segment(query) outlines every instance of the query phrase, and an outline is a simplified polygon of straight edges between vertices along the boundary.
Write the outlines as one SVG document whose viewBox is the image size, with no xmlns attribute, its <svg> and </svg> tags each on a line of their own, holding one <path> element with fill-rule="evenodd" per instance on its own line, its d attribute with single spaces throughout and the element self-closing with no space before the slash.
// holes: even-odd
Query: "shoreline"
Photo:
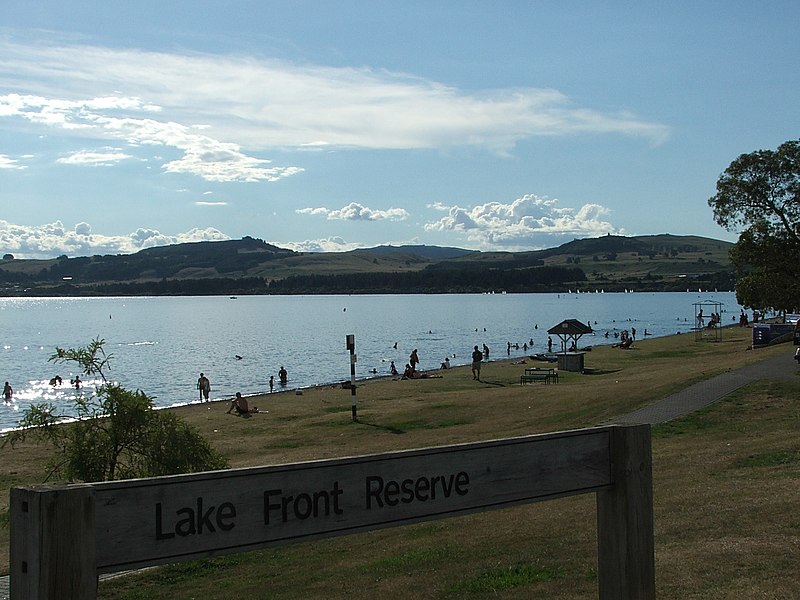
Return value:
<svg viewBox="0 0 800 600">
<path fill-rule="evenodd" d="M 275 396 L 290 394 L 296 396 L 309 391 L 325 389 L 338 389 L 345 382 L 349 383 L 350 379 L 343 378 L 339 380 L 296 387 L 279 388 L 272 392 L 266 390 L 241 394 L 246 398 L 260 400 Z M 235 396 L 232 394 L 214 399 L 208 402 L 197 400 L 152 407 L 154 410 L 175 409 L 187 406 L 193 406 L 218 403 L 230 403 Z M 500 357 L 496 357 L 484 360 L 484 364 L 498 363 L 503 364 L 513 362 L 519 364 L 522 360 L 545 364 L 553 364 L 538 360 L 533 355 L 509 356 Z M 402 375 L 395 376 L 388 374 L 372 374 L 362 377 L 356 377 L 356 387 L 360 387 L 369 382 L 376 382 L 402 379 Z M 650 334 L 637 340 L 633 344 L 638 344 L 653 340 L 660 340 L 690 335 L 696 331 L 691 329 L 688 333 L 679 331 L 663 335 Z M 608 348 L 619 342 L 612 338 L 605 338 L 601 334 L 599 343 L 580 347 L 579 351 L 591 353 L 592 349 Z M 743 328 L 737 323 L 721 324 L 722 330 L 745 328 L 752 330 L 753 323 L 751 322 Z M 0 438 L 4 437 L 9 433 L 21 430 L 20 426 L 0 429 Z M 454 362 L 449 370 L 454 370 L 460 368 L 469 367 L 469 362 L 458 363 Z M 421 370 L 426 373 L 440 373 L 445 370 L 440 368 Z M 762 320 L 763 324 L 773 322 L 773 318 Z M 75 420 L 67 417 L 61 422 L 68 423 Z M 591 336 L 593 340 L 597 336 Z"/>
<path fill-rule="evenodd" d="M 274 396 L 283 395 L 302 396 L 306 392 L 320 391 L 327 389 L 350 389 L 342 386 L 343 383 L 350 384 L 350 379 L 343 379 L 338 382 L 323 383 L 271 392 L 259 392 L 242 395 L 249 400 L 266 400 Z M 492 358 L 484 360 L 482 364 L 519 365 L 534 363 L 543 365 L 548 364 L 556 364 L 537 359 L 532 355 L 514 357 Z M 356 388 L 361 387 L 370 382 L 403 381 L 403 375 L 376 375 L 369 377 L 356 377 Z M 696 331 L 693 330 L 687 333 L 678 332 L 665 335 L 648 335 L 636 341 L 632 349 L 624 349 L 636 351 L 635 345 L 652 341 L 684 337 Z M 167 407 L 157 407 L 158 410 L 169 408 L 177 408 L 225 402 L 230 403 L 234 396 L 203 402 L 178 403 Z M 449 369 L 427 369 L 419 372 L 440 374 L 444 372 L 455 371 L 470 368 L 470 363 L 453 363 Z M 616 348 L 619 342 L 609 342 L 578 348 L 579 352 L 591 353 L 593 348 Z M 720 330 L 731 329 L 735 330 L 744 329 L 752 330 L 752 322 L 745 326 L 740 326 L 737 322 L 720 326 Z M 765 319 L 764 323 L 772 322 L 772 319 Z M 771 346 L 756 349 L 765 349 Z M 552 354 L 560 354 L 559 351 Z M 424 380 L 430 378 L 418 378 Z"/>
</svg>

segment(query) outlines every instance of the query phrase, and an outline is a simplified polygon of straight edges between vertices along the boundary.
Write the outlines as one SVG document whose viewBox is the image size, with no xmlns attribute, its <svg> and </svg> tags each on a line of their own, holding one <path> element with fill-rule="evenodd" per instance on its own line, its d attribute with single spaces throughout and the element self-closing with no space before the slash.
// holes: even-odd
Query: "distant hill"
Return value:
<svg viewBox="0 0 800 600">
<path fill-rule="evenodd" d="M 130 255 L 115 255 L 37 260 L 0 260 L 0 291 L 6 294 L 83 295 L 302 293 L 364 293 L 518 291 L 559 291 L 563 289 L 681 289 L 700 286 L 733 289 L 735 272 L 727 256 L 731 243 L 695 236 L 675 236 L 666 234 L 649 236 L 609 236 L 571 241 L 556 248 L 525 252 L 483 252 L 425 245 L 383 246 L 336 253 L 300 253 L 278 247 L 251 237 L 225 241 L 188 243 L 146 249 Z"/>
<path fill-rule="evenodd" d="M 365 249 L 358 249 L 350 252 L 354 254 L 368 254 L 376 256 L 382 256 L 398 254 L 411 255 L 431 260 L 443 260 L 468 256 L 473 256 L 481 252 L 457 248 L 420 245 L 408 245 L 398 246 L 386 245 Z"/>
</svg>

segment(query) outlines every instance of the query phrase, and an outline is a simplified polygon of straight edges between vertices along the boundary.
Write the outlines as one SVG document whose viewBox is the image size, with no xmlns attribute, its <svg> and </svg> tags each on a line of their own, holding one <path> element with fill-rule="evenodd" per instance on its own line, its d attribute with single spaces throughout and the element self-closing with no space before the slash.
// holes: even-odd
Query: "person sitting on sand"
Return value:
<svg viewBox="0 0 800 600">
<path fill-rule="evenodd" d="M 237 414 L 245 414 L 258 413 L 259 411 L 257 407 L 249 407 L 247 399 L 242 396 L 240 392 L 236 392 L 235 398 L 231 401 L 231 405 L 229 409 L 226 414 L 230 414 L 235 409 Z"/>
<path fill-rule="evenodd" d="M 443 376 L 441 375 L 436 374 L 432 374 L 425 372 L 415 371 L 412 378 L 416 379 L 439 378 L 443 378 Z"/>
<path fill-rule="evenodd" d="M 622 349 L 628 349 L 632 346 L 633 342 L 633 340 L 631 337 L 627 337 L 625 340 L 618 344 L 613 344 L 612 347 L 614 347 Z"/>
<path fill-rule="evenodd" d="M 407 379 L 412 378 L 414 371 L 409 363 L 408 362 L 405 366 L 404 372 L 402 377 L 403 379 Z"/>
<path fill-rule="evenodd" d="M 429 373 L 416 370 L 412 371 L 409 370 L 408 375 L 404 375 L 402 379 L 419 379 L 438 378 L 442 378 L 442 375 L 438 375 L 430 374 Z"/>
</svg>

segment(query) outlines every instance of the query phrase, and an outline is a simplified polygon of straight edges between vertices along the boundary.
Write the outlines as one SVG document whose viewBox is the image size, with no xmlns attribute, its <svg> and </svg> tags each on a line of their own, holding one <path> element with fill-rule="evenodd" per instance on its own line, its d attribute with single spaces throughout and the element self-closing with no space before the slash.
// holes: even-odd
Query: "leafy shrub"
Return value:
<svg viewBox="0 0 800 600">
<path fill-rule="evenodd" d="M 4 443 L 14 443 L 31 435 L 54 446 L 56 453 L 48 465 L 47 479 L 54 477 L 65 480 L 89 482 L 166 475 L 227 468 L 227 460 L 208 443 L 197 430 L 172 413 L 154 410 L 153 400 L 140 390 L 132 391 L 107 381 L 103 372 L 112 357 L 103 351 L 104 340 L 96 339 L 85 347 L 76 349 L 58 349 L 49 360 L 59 362 L 77 362 L 86 376 L 100 376 L 103 383 L 92 392 L 74 399 L 71 413 L 77 421 L 65 424 L 65 415 L 58 414 L 56 407 L 50 403 L 33 404 L 25 411 L 18 430 L 9 435 Z"/>
</svg>

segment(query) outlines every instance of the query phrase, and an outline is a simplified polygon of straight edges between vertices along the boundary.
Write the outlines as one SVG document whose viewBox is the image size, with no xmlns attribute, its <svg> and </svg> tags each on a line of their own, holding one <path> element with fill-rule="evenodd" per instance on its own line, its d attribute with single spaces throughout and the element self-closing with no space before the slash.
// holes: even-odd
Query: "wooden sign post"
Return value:
<svg viewBox="0 0 800 600">
<path fill-rule="evenodd" d="M 357 421 L 356 385 L 356 375 L 355 368 L 357 360 L 357 357 L 355 353 L 355 338 L 354 334 L 348 334 L 346 337 L 347 348 L 350 353 L 350 367 L 351 379 L 350 383 L 352 403 L 351 408 L 353 422 Z"/>
<path fill-rule="evenodd" d="M 13 599 L 95 599 L 98 574 L 226 554 L 455 516 L 586 493 L 597 493 L 599 587 L 601 600 L 650 600 L 655 598 L 651 462 L 649 425 L 598 428 L 334 460 L 72 486 L 43 486 L 11 489 L 11 590 Z"/>
</svg>

